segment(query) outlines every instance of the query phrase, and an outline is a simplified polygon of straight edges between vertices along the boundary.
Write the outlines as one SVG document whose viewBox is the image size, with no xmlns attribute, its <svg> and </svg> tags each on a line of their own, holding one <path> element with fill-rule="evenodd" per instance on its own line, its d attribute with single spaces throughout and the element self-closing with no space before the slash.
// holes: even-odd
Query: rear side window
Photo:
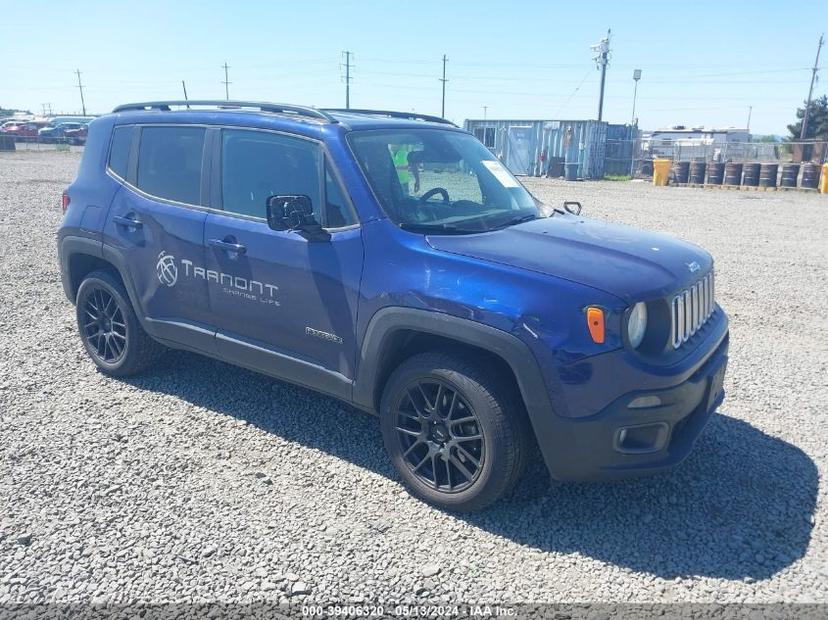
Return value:
<svg viewBox="0 0 828 620">
<path fill-rule="evenodd" d="M 165 199 L 195 205 L 200 204 L 201 173 L 205 131 L 204 127 L 143 127 L 141 133 L 138 162 L 137 187 L 148 194 Z"/>
<path fill-rule="evenodd" d="M 305 140 L 252 130 L 224 130 L 222 137 L 222 201 L 224 210 L 238 214 L 265 218 L 268 197 L 276 195 L 307 195 L 311 200 L 316 219 L 321 223 L 320 176 L 321 150 L 317 145 Z"/>
<path fill-rule="evenodd" d="M 123 179 L 127 179 L 128 168 L 128 164 L 133 128 L 130 126 L 121 126 L 114 129 L 112 137 L 109 158 L 109 168 L 116 174 Z"/>
</svg>

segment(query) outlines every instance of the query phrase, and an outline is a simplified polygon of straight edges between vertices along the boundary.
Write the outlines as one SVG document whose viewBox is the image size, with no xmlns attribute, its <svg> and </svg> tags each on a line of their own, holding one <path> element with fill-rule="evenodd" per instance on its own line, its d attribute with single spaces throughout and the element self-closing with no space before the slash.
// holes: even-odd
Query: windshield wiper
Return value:
<svg viewBox="0 0 828 620">
<path fill-rule="evenodd" d="M 526 215 L 512 218 L 492 228 L 492 230 L 505 228 L 511 226 L 519 224 L 538 219 L 538 214 L 528 214 Z"/>
<path fill-rule="evenodd" d="M 422 224 L 400 223 L 399 227 L 404 230 L 424 234 L 478 234 L 488 231 L 485 229 L 469 229 L 457 227 L 449 224 Z"/>
</svg>

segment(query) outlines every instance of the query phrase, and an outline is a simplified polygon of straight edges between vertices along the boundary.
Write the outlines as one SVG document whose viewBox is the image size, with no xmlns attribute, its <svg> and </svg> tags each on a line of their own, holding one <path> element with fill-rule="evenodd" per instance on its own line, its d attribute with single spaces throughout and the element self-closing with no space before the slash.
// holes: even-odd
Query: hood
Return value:
<svg viewBox="0 0 828 620">
<path fill-rule="evenodd" d="M 435 249 L 469 257 L 513 266 L 580 283 L 612 294 L 628 302 L 662 297 L 696 281 L 712 267 L 712 258 L 707 252 L 694 245 L 666 235 L 647 232 L 630 227 L 577 216 L 557 215 L 498 230 L 479 234 L 450 236 L 444 235 L 429 235 L 426 240 Z"/>
</svg>

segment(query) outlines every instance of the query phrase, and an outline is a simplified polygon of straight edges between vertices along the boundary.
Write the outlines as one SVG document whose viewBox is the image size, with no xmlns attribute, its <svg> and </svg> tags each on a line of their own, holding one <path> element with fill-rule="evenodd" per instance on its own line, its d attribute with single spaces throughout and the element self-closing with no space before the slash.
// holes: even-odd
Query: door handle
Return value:
<svg viewBox="0 0 828 620">
<path fill-rule="evenodd" d="M 210 246 L 229 252 L 241 255 L 245 254 L 247 250 L 246 246 L 242 244 L 228 242 L 218 239 L 210 239 L 208 242 Z"/>
<path fill-rule="evenodd" d="M 135 229 L 140 229 L 143 225 L 141 221 L 134 219 L 130 217 L 118 216 L 117 215 L 112 218 L 115 224 Z"/>
</svg>

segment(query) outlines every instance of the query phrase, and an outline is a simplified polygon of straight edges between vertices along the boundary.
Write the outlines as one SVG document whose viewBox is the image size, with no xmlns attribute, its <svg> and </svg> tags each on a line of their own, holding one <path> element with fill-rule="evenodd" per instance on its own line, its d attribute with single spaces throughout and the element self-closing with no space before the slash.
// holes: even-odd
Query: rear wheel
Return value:
<svg viewBox="0 0 828 620">
<path fill-rule="evenodd" d="M 160 357 L 164 351 L 164 347 L 149 337 L 141 326 L 129 301 L 127 293 L 119 279 L 111 271 L 99 270 L 88 274 L 79 287 L 76 302 L 76 316 L 81 339 L 88 354 L 102 371 L 113 376 L 126 376 L 140 372 Z"/>
<path fill-rule="evenodd" d="M 386 384 L 381 405 L 381 424 L 385 446 L 396 469 L 412 492 L 426 501 L 444 508 L 461 511 L 478 510 L 497 500 L 510 491 L 525 470 L 529 445 L 529 431 L 523 408 L 513 389 L 484 367 L 453 355 L 441 353 L 424 353 L 408 359 L 396 369 Z"/>
</svg>

